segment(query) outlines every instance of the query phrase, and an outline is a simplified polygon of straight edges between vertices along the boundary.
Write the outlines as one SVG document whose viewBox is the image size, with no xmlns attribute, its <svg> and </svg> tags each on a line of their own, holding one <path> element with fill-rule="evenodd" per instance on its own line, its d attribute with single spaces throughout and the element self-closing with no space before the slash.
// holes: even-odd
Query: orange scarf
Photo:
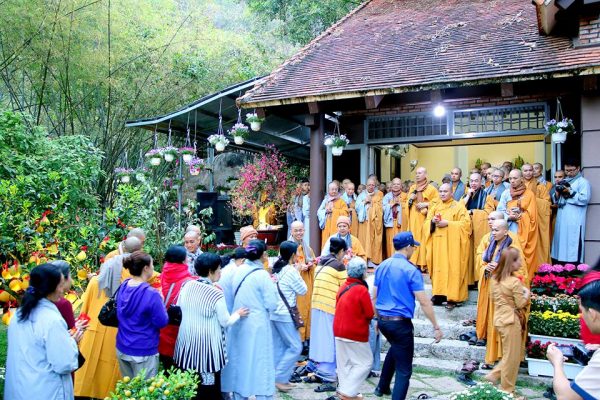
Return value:
<svg viewBox="0 0 600 400">
<path fill-rule="evenodd" d="M 511 184 L 510 191 L 510 193 L 513 200 L 515 200 L 524 194 L 525 190 L 527 189 L 521 180 L 521 184 L 516 188 L 513 188 Z"/>
</svg>

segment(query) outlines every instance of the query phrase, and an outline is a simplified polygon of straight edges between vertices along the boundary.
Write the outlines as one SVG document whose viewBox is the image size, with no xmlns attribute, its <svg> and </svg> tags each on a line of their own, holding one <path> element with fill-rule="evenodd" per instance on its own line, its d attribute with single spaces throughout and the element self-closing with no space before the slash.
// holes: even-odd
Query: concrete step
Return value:
<svg viewBox="0 0 600 400">
<path fill-rule="evenodd" d="M 485 354 L 485 347 L 470 346 L 467 342 L 449 339 L 442 339 L 441 343 L 432 344 L 433 340 L 432 338 L 427 338 L 415 337 L 415 357 L 424 357 L 439 360 L 450 360 L 464 362 L 462 361 L 474 359 L 474 360 L 483 361 Z"/>
<path fill-rule="evenodd" d="M 475 304 L 476 304 L 478 299 L 478 290 L 469 290 L 468 292 L 469 296 L 465 303 L 470 304 L 468 303 Z M 425 291 L 430 299 L 432 296 L 432 287 L 431 283 L 426 283 L 424 286 Z"/>
<path fill-rule="evenodd" d="M 439 322 L 449 321 L 453 321 L 458 322 L 471 319 L 476 319 L 477 311 L 477 305 L 475 304 L 466 303 L 461 306 L 455 308 L 452 310 L 448 310 L 443 306 L 434 306 L 434 310 L 436 318 Z M 427 319 L 421 308 L 419 303 L 417 303 L 415 308 L 415 312 L 414 319 L 427 320 Z"/>
<path fill-rule="evenodd" d="M 466 334 L 475 330 L 475 326 L 463 326 L 461 322 L 455 321 L 437 321 L 444 334 L 444 338 L 458 340 L 461 334 Z M 434 336 L 434 330 L 429 320 L 416 319 L 413 320 L 414 332 L 414 337 L 433 338 Z"/>
</svg>

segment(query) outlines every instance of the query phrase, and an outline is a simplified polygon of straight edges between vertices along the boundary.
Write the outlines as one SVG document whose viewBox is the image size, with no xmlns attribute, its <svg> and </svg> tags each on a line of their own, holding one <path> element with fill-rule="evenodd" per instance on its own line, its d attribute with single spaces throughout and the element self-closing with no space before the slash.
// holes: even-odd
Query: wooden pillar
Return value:
<svg viewBox="0 0 600 400">
<path fill-rule="evenodd" d="M 318 224 L 317 211 L 324 196 L 325 178 L 325 169 L 324 134 L 324 114 L 315 114 L 314 122 L 310 129 L 310 212 L 309 223 L 310 245 L 317 255 L 320 255 L 321 245 L 321 231 Z"/>
<path fill-rule="evenodd" d="M 600 157 L 598 157 L 598 148 L 600 148 L 600 113 L 597 112 L 600 108 L 600 92 L 597 91 L 582 95 L 581 108 L 581 154 L 582 156 L 581 161 L 583 173 L 586 179 L 588 179 L 592 188 L 592 196 L 588 207 L 587 214 L 585 241 L 585 262 L 593 266 L 598 260 L 600 256 L 600 227 L 597 223 L 600 218 L 600 175 Z"/>
</svg>

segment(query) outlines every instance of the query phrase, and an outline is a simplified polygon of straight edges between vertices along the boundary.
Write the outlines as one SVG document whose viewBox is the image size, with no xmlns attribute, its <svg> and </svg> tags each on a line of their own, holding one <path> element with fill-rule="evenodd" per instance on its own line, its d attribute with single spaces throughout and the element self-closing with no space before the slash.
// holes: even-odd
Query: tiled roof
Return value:
<svg viewBox="0 0 600 400">
<path fill-rule="evenodd" d="M 535 79 L 543 77 L 598 73 L 600 64 L 600 47 L 573 48 L 571 40 L 565 37 L 543 36 L 539 34 L 535 7 L 529 0 L 372 0 L 364 3 L 318 37 L 262 80 L 240 100 L 248 106 L 267 106 L 363 96 L 489 82 Z"/>
</svg>

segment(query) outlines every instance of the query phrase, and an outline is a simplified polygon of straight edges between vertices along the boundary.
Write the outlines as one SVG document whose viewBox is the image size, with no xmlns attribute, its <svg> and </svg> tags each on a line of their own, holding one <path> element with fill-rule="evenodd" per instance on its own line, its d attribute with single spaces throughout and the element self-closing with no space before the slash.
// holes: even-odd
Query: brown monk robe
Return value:
<svg viewBox="0 0 600 400">
<path fill-rule="evenodd" d="M 395 252 L 393 244 L 393 237 L 401 231 L 402 225 L 401 217 L 402 219 L 402 181 L 398 178 L 394 178 L 391 182 L 391 187 L 389 192 L 383 197 L 383 207 L 384 215 L 383 217 L 385 229 L 386 249 L 386 256 L 391 257 Z"/>
<path fill-rule="evenodd" d="M 536 256 L 536 248 L 538 244 L 537 215 L 537 206 L 535 194 L 524 186 L 521 171 L 515 169 L 510 172 L 509 176 L 510 188 L 503 193 L 497 209 L 504 213 L 505 217 L 509 222 L 509 227 L 513 232 L 516 228 L 523 251 L 528 270 L 528 281 L 530 281 L 538 267 Z"/>
<path fill-rule="evenodd" d="M 341 197 L 339 191 L 339 185 L 336 181 L 332 181 L 328 186 L 328 194 L 326 194 L 318 210 L 317 214 L 319 225 L 322 230 L 322 241 L 321 246 L 323 246 L 330 236 L 337 232 L 337 226 L 336 228 L 337 219 L 341 216 L 348 216 L 348 208 L 346 202 Z"/>
<path fill-rule="evenodd" d="M 469 258 L 469 263 L 467 271 L 468 284 L 473 285 L 478 279 L 478 274 L 475 273 L 475 265 L 474 258 L 476 249 L 483 236 L 489 232 L 488 222 L 487 220 L 488 214 L 483 210 L 486 200 L 486 194 L 482 184 L 482 179 L 480 173 L 472 173 L 469 178 L 469 187 L 464 195 L 461 199 L 461 203 L 465 206 L 470 215 L 472 231 Z"/>
<path fill-rule="evenodd" d="M 522 168 L 524 185 L 536 195 L 536 201 L 538 220 L 538 245 L 536 249 L 536 268 L 543 263 L 550 263 L 550 250 L 552 241 L 550 235 L 551 205 L 549 190 L 545 184 L 541 184 L 534 176 L 533 166 L 529 164 L 524 164 Z"/>
<path fill-rule="evenodd" d="M 303 342 L 309 339 L 310 333 L 311 301 L 314 283 L 314 271 L 316 263 L 316 258 L 313 250 L 303 239 L 305 230 L 304 225 L 301 221 L 294 221 L 291 226 L 291 236 L 289 240 L 294 242 L 299 245 L 296 253 L 297 259 L 298 270 L 307 287 L 307 291 L 305 295 L 297 295 L 297 304 L 298 310 L 304 322 L 304 327 L 299 328 L 300 337 Z"/>
<path fill-rule="evenodd" d="M 490 279 L 491 273 L 497 265 L 501 250 L 506 247 L 513 247 L 518 250 L 523 258 L 522 250 L 518 236 L 509 230 L 503 214 L 497 211 L 493 211 L 489 216 L 488 220 L 492 233 L 484 236 L 478 246 L 476 253 L 476 266 L 479 277 L 479 288 L 477 306 L 476 330 L 478 345 L 486 344 L 485 364 L 491 365 L 501 358 L 501 341 L 497 331 L 494 326 L 494 306 L 491 300 L 490 285 Z M 526 277 L 527 273 L 526 263 L 522 263 L 521 275 Z"/>
<path fill-rule="evenodd" d="M 467 270 L 470 248 L 471 223 L 468 213 L 463 204 L 454 200 L 452 194 L 450 184 L 442 184 L 439 189 L 440 201 L 436 202 L 429 210 L 427 217 L 424 223 L 424 233 L 427 263 L 430 272 L 432 285 L 432 293 L 438 301 L 442 295 L 448 300 L 446 308 L 451 309 L 455 307 L 457 303 L 467 300 L 468 296 Z"/>
<path fill-rule="evenodd" d="M 382 249 L 383 239 L 383 204 L 382 202 L 383 196 L 382 192 L 377 189 L 377 179 L 371 176 L 367 181 L 366 188 L 357 199 L 356 206 L 359 222 L 359 234 L 358 239 L 364 247 L 368 260 L 375 264 L 380 264 L 383 259 Z"/>
<path fill-rule="evenodd" d="M 408 214 L 406 230 L 412 232 L 414 237 L 417 242 L 424 243 L 424 232 L 423 225 L 427 216 L 428 208 L 434 205 L 439 199 L 438 191 L 428 182 L 427 171 L 424 167 L 416 168 L 416 182 L 410 187 L 404 208 L 406 209 Z M 423 246 L 419 246 L 415 250 L 410 260 L 414 264 L 418 266 L 424 273 L 428 269 L 425 250 Z"/>
</svg>

